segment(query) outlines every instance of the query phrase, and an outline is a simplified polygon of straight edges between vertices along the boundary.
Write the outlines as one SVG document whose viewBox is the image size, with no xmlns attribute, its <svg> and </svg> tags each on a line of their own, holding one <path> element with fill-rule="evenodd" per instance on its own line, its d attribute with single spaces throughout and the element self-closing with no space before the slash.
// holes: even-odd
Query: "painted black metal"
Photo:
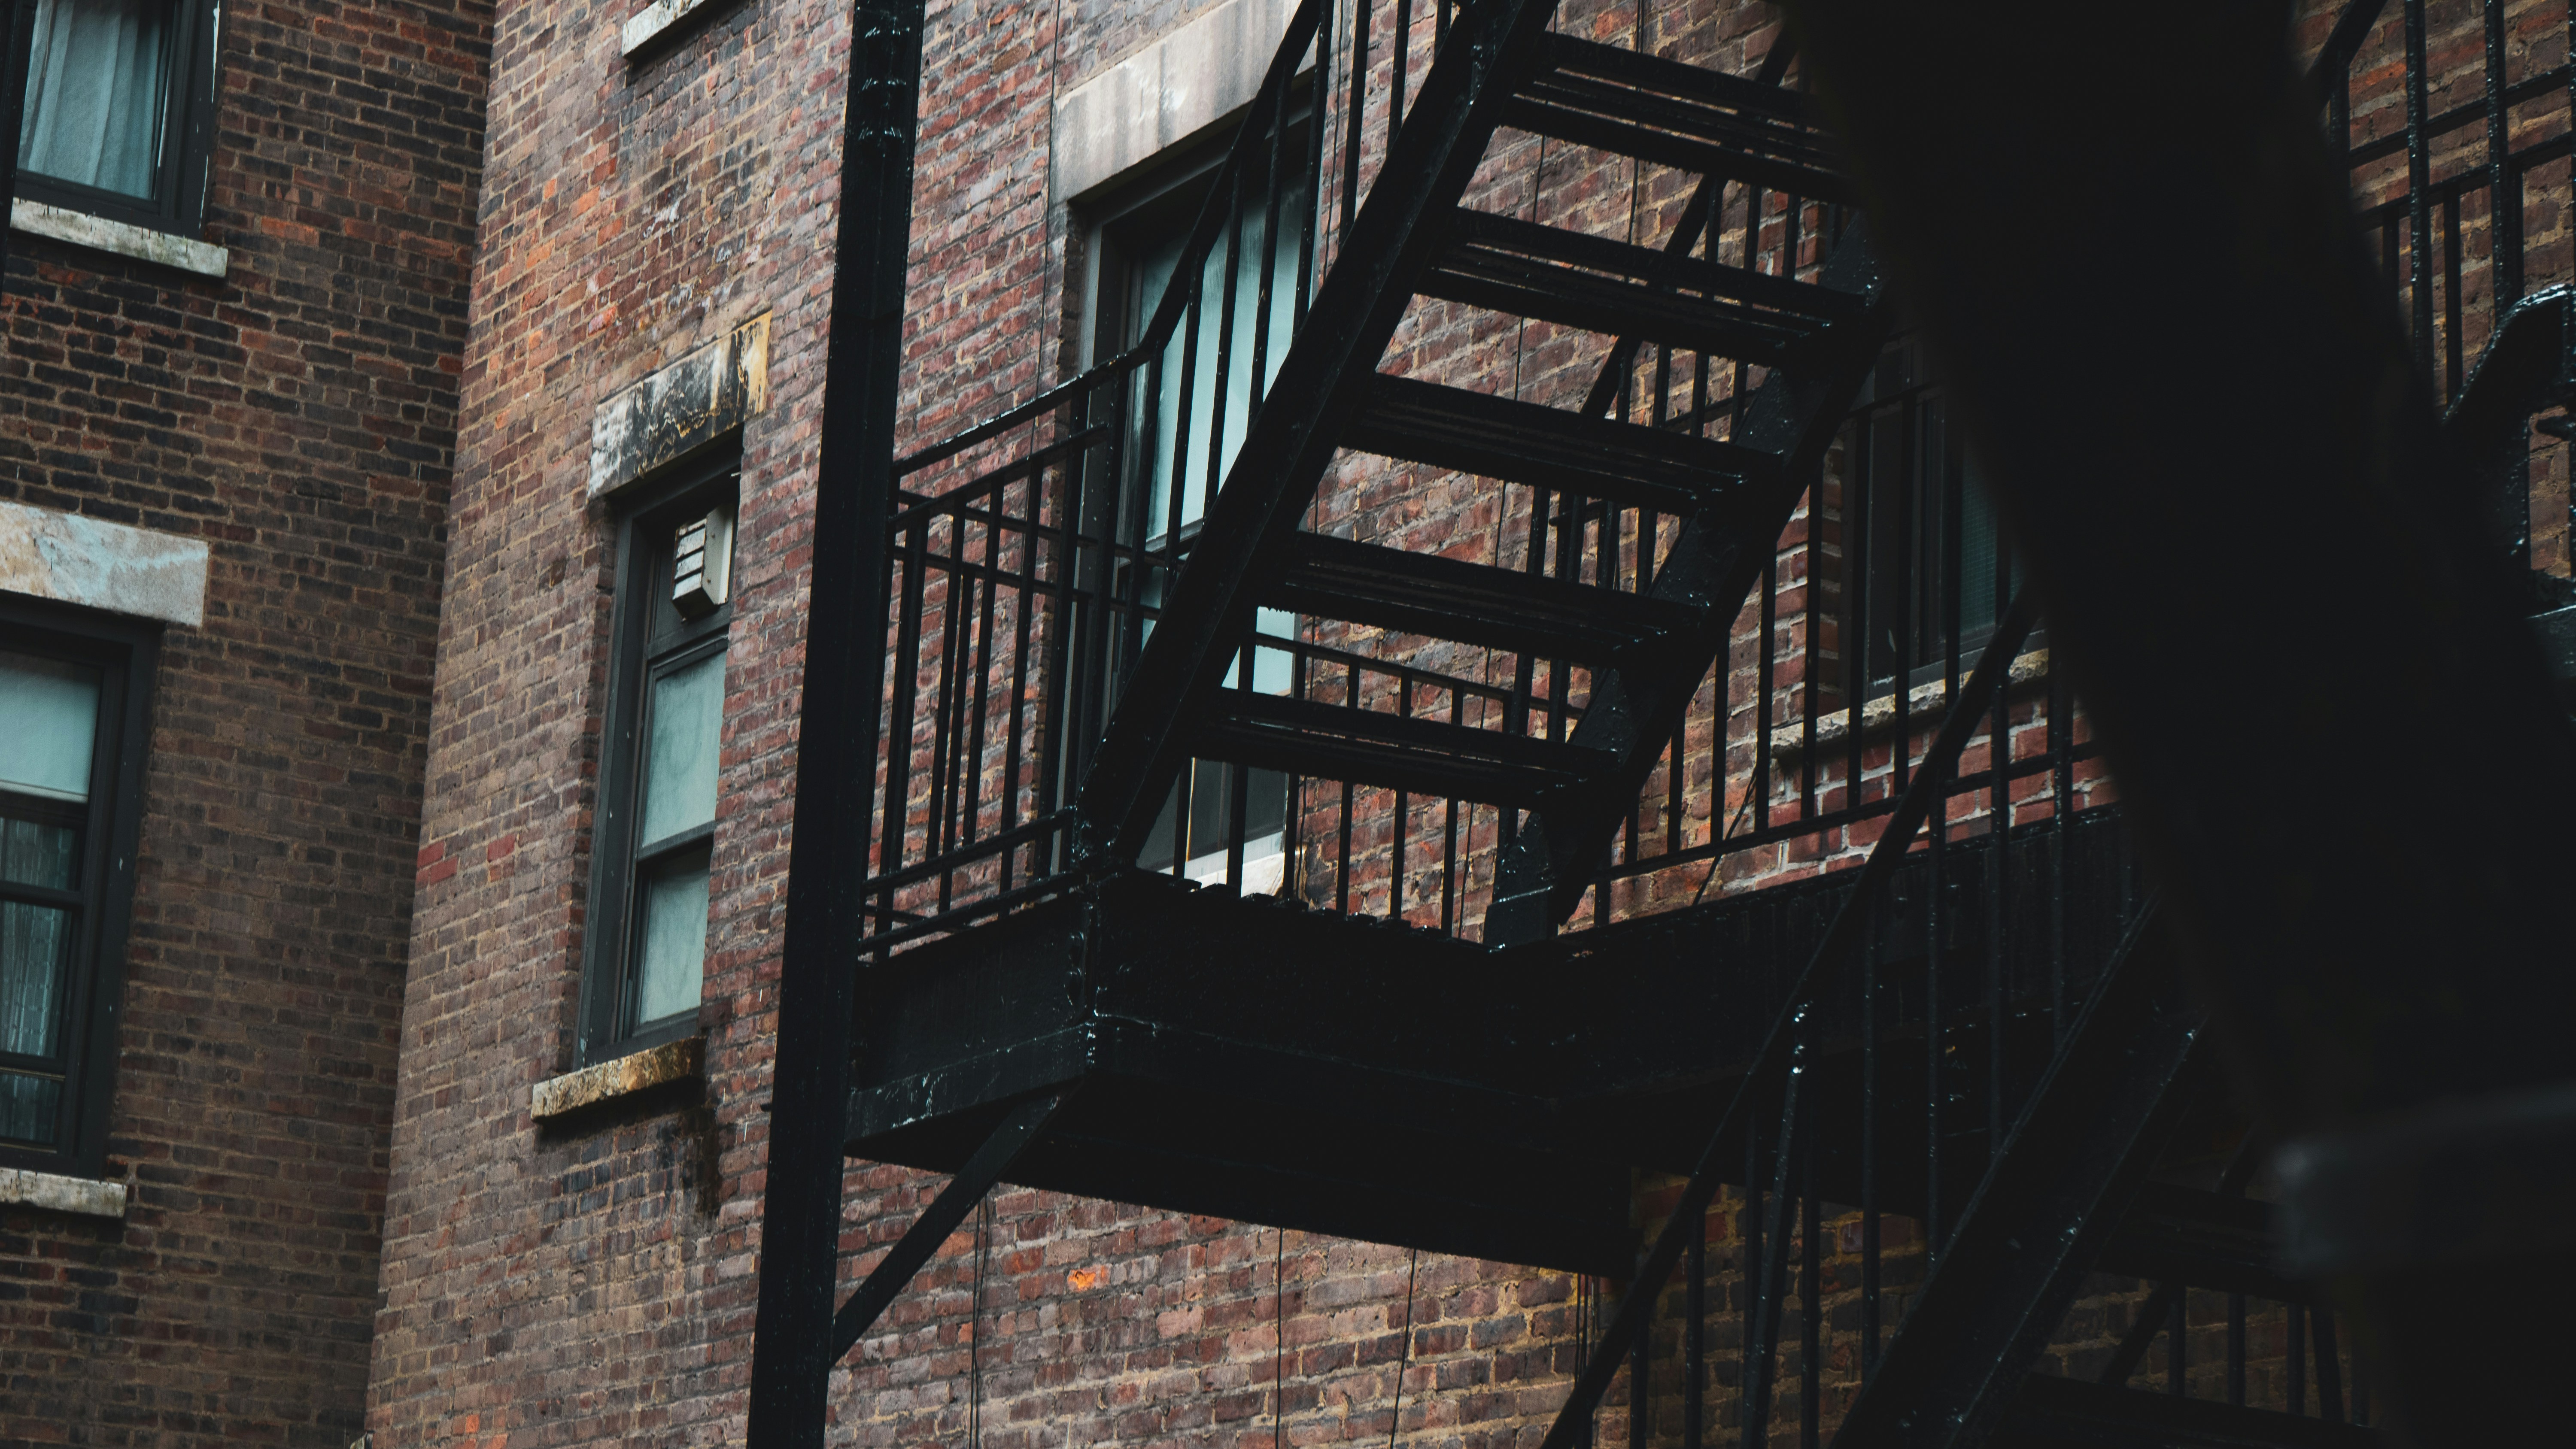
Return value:
<svg viewBox="0 0 2576 1449">
<path fill-rule="evenodd" d="M 1801 1056 L 1808 1018 L 1835 988 L 1871 926 L 1873 904 L 1940 800 L 1949 775 L 2008 672 L 2010 660 L 2030 631 L 2035 608 L 2026 594 L 1998 627 L 1865 864 L 1855 873 L 1850 894 L 1767 1034 L 1762 1051 L 1711 1133 L 1678 1200 L 1567 1396 L 1539 1449 L 1570 1449 L 1588 1436 L 1591 1416 L 1627 1351 L 1643 1335 L 1654 1305 L 1690 1239 L 1703 1233 L 1705 1213 L 1731 1172 L 1731 1147 L 1747 1127 L 1760 1101 L 1755 1085 L 1789 1080 Z M 1785 1165 L 1793 1119 L 1784 1119 L 1778 1156 Z"/>
<path fill-rule="evenodd" d="M 2522 586 L 2481 538 L 2470 492 L 2443 451 L 2429 390 L 2352 218 L 2347 183 L 2318 134 L 2275 7 L 2249 7 L 2192 27 L 2150 27 L 2113 53 L 2075 46 L 2037 3 L 1940 14 L 1876 0 L 1807 0 L 1793 11 L 1817 85 L 1833 105 L 1905 289 L 1943 353 L 2051 617 L 2053 650 L 2074 671 L 2177 919 L 2229 1061 L 2260 1110 L 2294 1133 L 2404 1109 L 2429 1098 L 2535 1089 L 2567 1071 L 2558 1022 L 2576 1010 L 2576 979 L 2531 966 L 2564 953 L 2558 898 L 2576 863 L 2562 820 L 2576 809 L 2576 738 L 2520 618 Z M 2443 1339 L 2523 1290 L 2490 1273 L 2363 1280 L 2385 1369 L 2373 1380 L 2426 1443 L 2488 1442 L 2527 1404 L 2527 1362 Z M 2135 226 L 2136 198 L 2178 186 L 2205 200 L 2199 223 L 2230 246 L 2179 249 Z M 2338 788 L 2290 794 L 2237 743 L 2247 737 L 2303 741 L 2303 769 Z M 2439 776 L 2400 813 L 2365 783 L 2430 750 Z M 2570 1329 L 2558 1323 L 2518 1341 L 2563 1356 Z M 2246 619 L 2301 649 L 2245 648 Z M 2205 728 L 2211 699 L 2232 712 L 2225 738 Z"/>
<path fill-rule="evenodd" d="M 1423 281 L 1421 293 L 1525 317 L 1769 365 L 1799 364 L 1809 359 L 1804 343 L 1828 322 L 1856 319 L 1863 310 L 1848 294 L 1751 270 L 1463 208 L 1452 225 L 1452 243 Z"/>
<path fill-rule="evenodd" d="M 2245 1196 L 2151 1182 L 2140 1188 L 2095 1265 L 2103 1272 L 2243 1294 L 2280 1302 L 2308 1302 L 2318 1297 L 2313 1282 L 2284 1274 L 2278 1263 L 2282 1241 L 2272 1204 Z"/>
<path fill-rule="evenodd" d="M 1568 796 L 1522 826 L 1499 855 L 1485 933 L 1488 943 L 1511 944 L 1545 937 L 1576 908 L 1598 860 L 1675 731 L 1710 661 L 1723 650 L 1742 604 L 1776 556 L 1776 543 L 1884 339 L 1888 307 L 1879 269 L 1857 222 L 1836 245 L 1819 271 L 1818 287 L 1844 295 L 1859 313 L 1817 335 L 1819 366 L 1772 369 L 1745 405 L 1736 433 L 1737 451 L 1767 454 L 1771 465 L 1728 496 L 1673 510 L 1687 518 L 1648 590 L 1649 596 L 1696 608 L 1699 626 L 1646 667 L 1620 667 L 1603 673 L 1571 742 L 1613 754 L 1618 760 L 1579 796 Z"/>
<path fill-rule="evenodd" d="M 1541 67 L 1511 101 L 1504 122 L 1517 129 L 1660 163 L 1714 179 L 1739 181 L 1825 202 L 1851 200 L 1850 186 L 1835 167 L 1822 132 L 1810 126 L 1798 92 L 1570 35 L 1551 35 L 1546 40 Z"/>
<path fill-rule="evenodd" d="M 39 0 L 8 0 L 6 24 L 0 27 L 0 75 L 0 219 L 8 215 L 17 191 L 17 162 L 20 152 L 25 96 L 34 39 L 34 16 Z M 0 279 L 5 279 L 8 228 L 0 225 Z"/>
<path fill-rule="evenodd" d="M 2032 1376 L 2024 1381 L 2012 1412 L 1986 1442 L 1996 1449 L 2389 1449 L 2392 1441 L 2380 1433 L 2335 1422 L 2170 1395 L 2111 1388 L 2075 1379 Z"/>
<path fill-rule="evenodd" d="M 2185 1000 L 2166 925 L 2151 906 L 2141 919 L 1971 1201 L 1871 1381 L 1846 1414 L 1835 1442 L 1845 1449 L 1909 1446 L 1920 1449 L 1980 1443 L 2009 1407 L 2017 1384 L 2045 1346 L 2162 1146 L 2183 1103 L 2179 1091 L 2203 1017 Z"/>
<path fill-rule="evenodd" d="M 1082 822 L 1076 858 L 1097 867 L 1133 855 L 1144 839 L 1191 747 L 1190 725 L 1205 714 L 1230 659 L 1252 627 L 1255 608 L 1287 572 L 1285 541 L 1293 532 L 1350 420 L 1362 409 L 1376 377 L 1374 367 L 1440 244 L 1450 209 L 1477 165 L 1517 81 L 1533 63 L 1554 6 L 1546 0 L 1494 0 L 1462 10 L 1447 35 L 1365 203 L 1346 230 L 1339 258 L 1324 280 L 1222 487 L 1210 501 L 1187 567 L 1173 580 L 1160 623 L 1141 649 L 1075 798 Z"/>
<path fill-rule="evenodd" d="M 1343 445 L 1360 451 L 1532 485 L 1564 489 L 1669 513 L 1693 513 L 1724 506 L 1745 493 L 1747 484 L 1778 486 L 1783 476 L 1781 459 L 1766 450 L 1590 417 L 1502 396 L 1392 376 L 1378 376 L 1369 390 L 1368 402 L 1344 433 Z"/>
<path fill-rule="evenodd" d="M 856 944 L 865 938 L 873 772 L 850 764 L 875 758 L 885 640 L 887 520 L 897 500 L 892 473 L 921 62 L 922 0 L 862 0 L 854 9 L 850 93 L 846 104 L 833 290 L 818 451 L 800 739 L 833 746 L 800 750 L 796 770 L 797 828 L 790 848 L 747 1434 L 752 1449 L 819 1449 L 824 1440 L 836 1282 Z"/>
<path fill-rule="evenodd" d="M 1288 576 L 1266 603 L 1302 613 L 1544 657 L 1604 662 L 1686 630 L 1696 614 L 1685 606 L 1628 593 L 1312 533 L 1300 533 L 1293 541 L 1294 559 Z"/>
<path fill-rule="evenodd" d="M 1192 738 L 1194 752 L 1201 757 L 1287 772 L 1535 810 L 1584 788 L 1607 774 L 1617 761 L 1609 752 L 1580 741 L 1565 743 L 1378 710 L 1229 690 Z"/>
<path fill-rule="evenodd" d="M 1035 1096 L 1009 1109 L 985 1139 L 835 1313 L 831 1323 L 831 1360 L 836 1362 L 853 1348 L 947 1237 L 1043 1134 L 1067 1101 L 1070 1092 L 1060 1091 Z"/>
<path fill-rule="evenodd" d="M 2489 542 L 2532 590 L 2551 590 L 2531 598 L 2531 607 L 2563 602 L 2564 580 L 2532 574 L 2530 539 L 2530 417 L 2576 399 L 2576 290 L 2558 286 L 2525 298 L 2506 309 L 2497 320 L 2487 346 L 2442 420 L 2446 440 L 2465 464 Z"/>
</svg>

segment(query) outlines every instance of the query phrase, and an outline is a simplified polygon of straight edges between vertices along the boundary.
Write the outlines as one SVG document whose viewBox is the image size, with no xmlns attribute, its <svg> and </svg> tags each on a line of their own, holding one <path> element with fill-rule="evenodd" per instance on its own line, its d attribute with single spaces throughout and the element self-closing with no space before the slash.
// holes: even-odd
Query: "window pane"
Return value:
<svg viewBox="0 0 2576 1449">
<path fill-rule="evenodd" d="M 78 833 L 75 827 L 35 820 L 0 817 L 0 879 L 13 883 L 66 890 L 74 888 Z"/>
<path fill-rule="evenodd" d="M 642 941 L 637 970 L 635 1021 L 638 1025 L 694 1009 L 700 1001 L 708 908 L 708 858 L 700 853 L 651 879 L 645 886 L 642 913 Z"/>
<path fill-rule="evenodd" d="M 61 1084 L 55 1079 L 24 1073 L 0 1071 L 0 1138 L 51 1146 L 55 1139 Z"/>
<path fill-rule="evenodd" d="M 653 679 L 647 713 L 647 742 L 643 808 L 637 843 L 642 846 L 711 821 L 714 815 L 722 699 L 723 655 L 719 653 Z"/>
<path fill-rule="evenodd" d="M 0 903 L 0 1051 L 46 1058 L 58 1056 L 57 1028 L 64 961 L 72 932 L 69 911 L 21 903 Z"/>
<path fill-rule="evenodd" d="M 170 0 L 39 0 L 24 110 L 20 167 L 33 173 L 145 199 L 155 195 L 169 86 L 176 5 Z"/>
<path fill-rule="evenodd" d="M 0 788 L 52 799 L 83 802 L 88 796 L 99 695 L 99 672 L 91 667 L 0 651 Z"/>
</svg>

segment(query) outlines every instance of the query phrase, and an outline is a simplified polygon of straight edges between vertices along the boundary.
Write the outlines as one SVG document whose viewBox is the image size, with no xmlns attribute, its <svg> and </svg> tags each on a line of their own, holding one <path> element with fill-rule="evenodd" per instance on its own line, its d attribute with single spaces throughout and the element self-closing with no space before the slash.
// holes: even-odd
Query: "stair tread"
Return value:
<svg viewBox="0 0 2576 1449">
<path fill-rule="evenodd" d="M 1532 133 L 1827 201 L 1853 200 L 1848 183 L 1834 171 L 1823 133 L 1804 119 L 1804 100 L 1797 93 L 1667 59 L 1569 36 L 1550 35 L 1543 49 L 1543 62 L 1507 106 L 1503 123 Z"/>
<path fill-rule="evenodd" d="M 2283 1274 L 2274 1265 L 2278 1236 L 2269 1204 L 2240 1196 L 2150 1182 L 2144 1187 L 2105 1247 L 2097 1264 L 2101 1271 L 2241 1293 L 2269 1299 L 2306 1302 L 2316 1296 L 2313 1286 Z"/>
<path fill-rule="evenodd" d="M 1698 611 L 1682 604 L 1487 565 L 1306 532 L 1296 537 L 1288 576 L 1267 602 L 1299 613 L 1554 659 L 1603 660 L 1687 629 L 1698 623 Z"/>
<path fill-rule="evenodd" d="M 1580 786 L 1611 761 L 1607 752 L 1440 720 L 1399 716 L 1389 711 L 1223 689 L 1196 737 L 1193 750 L 1198 757 L 1438 796 L 1533 808 L 1556 792 Z"/>
<path fill-rule="evenodd" d="M 1745 481 L 1776 477 L 1782 460 L 1764 451 L 1668 430 L 1587 417 L 1572 412 L 1412 379 L 1380 375 L 1341 443 L 1352 449 L 1534 486 L 1569 490 L 1622 504 L 1678 514 L 1697 512 Z"/>
<path fill-rule="evenodd" d="M 1861 300 L 1819 285 L 1464 208 L 1454 217 L 1448 242 L 1419 289 L 1423 294 L 1611 335 L 1633 337 L 1769 365 L 1793 365 L 1801 359 L 1802 345 L 1829 324 L 1859 315 Z"/>
<path fill-rule="evenodd" d="M 2377 1449 L 2389 1442 L 2373 1430 L 2316 1418 L 2044 1375 L 2024 1378 L 2011 1409 L 1990 1442 L 1999 1446 L 2098 1446 L 2121 1449 Z"/>
</svg>

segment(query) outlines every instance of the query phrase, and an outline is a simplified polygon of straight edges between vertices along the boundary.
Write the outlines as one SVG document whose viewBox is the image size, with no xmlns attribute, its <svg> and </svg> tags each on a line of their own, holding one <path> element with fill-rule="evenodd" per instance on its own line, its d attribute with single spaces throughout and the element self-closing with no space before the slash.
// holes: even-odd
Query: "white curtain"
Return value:
<svg viewBox="0 0 2576 1449">
<path fill-rule="evenodd" d="M 38 0 L 19 161 L 22 171 L 147 199 L 155 193 L 168 94 L 175 5 L 172 0 Z"/>
</svg>

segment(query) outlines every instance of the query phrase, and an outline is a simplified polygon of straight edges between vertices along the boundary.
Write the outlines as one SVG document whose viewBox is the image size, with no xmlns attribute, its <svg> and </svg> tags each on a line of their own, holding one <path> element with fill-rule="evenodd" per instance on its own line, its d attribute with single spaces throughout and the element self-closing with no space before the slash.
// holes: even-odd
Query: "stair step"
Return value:
<svg viewBox="0 0 2576 1449">
<path fill-rule="evenodd" d="M 1613 761 L 1606 752 L 1431 719 L 1399 717 L 1392 712 L 1223 689 L 1191 750 L 1199 757 L 1300 774 L 1506 806 L 1535 808 L 1560 791 L 1578 787 Z"/>
<path fill-rule="evenodd" d="M 1390 457 L 1677 514 L 1696 513 L 1741 483 L 1777 477 L 1782 461 L 1767 452 L 1678 432 L 1610 421 L 1479 392 L 1383 375 L 1374 380 L 1366 406 L 1344 433 L 1342 446 Z"/>
<path fill-rule="evenodd" d="M 2268 1410 L 2239 1407 L 2217 1402 L 2099 1385 L 2079 1380 L 2033 1374 L 2023 1381 L 2012 1407 L 1987 1443 L 1999 1449 L 2241 1449 L 2386 1449 L 2390 1442 L 2375 1430 Z"/>
<path fill-rule="evenodd" d="M 1266 602 L 1295 612 L 1544 658 L 1600 662 L 1689 629 L 1698 622 L 1697 611 L 1681 604 L 1476 563 L 1303 532 L 1295 537 L 1289 576 Z"/>
<path fill-rule="evenodd" d="M 1418 290 L 1427 295 L 1609 335 L 1618 335 L 1766 365 L 1794 365 L 1804 359 L 1805 343 L 1832 322 L 1858 316 L 1860 300 L 1810 283 L 1463 208 L 1453 222 L 1449 242 Z"/>
<path fill-rule="evenodd" d="M 1741 181 L 1820 201 L 1853 201 L 1850 184 L 1834 172 L 1824 134 L 1805 120 L 1803 96 L 1780 88 L 1572 36 L 1548 36 L 1541 65 L 1505 108 L 1504 125 L 1709 176 Z"/>
<path fill-rule="evenodd" d="M 2149 1182 L 2140 1193 L 2098 1259 L 2099 1271 L 2283 1301 L 2308 1302 L 2316 1298 L 2313 1286 L 2282 1274 L 2273 1266 L 2278 1236 L 2268 1203 L 2232 1195 Z"/>
</svg>

